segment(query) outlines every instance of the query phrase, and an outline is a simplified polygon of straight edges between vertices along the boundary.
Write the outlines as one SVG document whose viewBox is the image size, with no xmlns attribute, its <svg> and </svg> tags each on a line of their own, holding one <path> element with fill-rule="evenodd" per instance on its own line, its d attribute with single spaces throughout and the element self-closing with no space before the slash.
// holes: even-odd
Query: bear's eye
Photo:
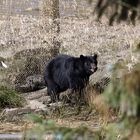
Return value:
<svg viewBox="0 0 140 140">
<path fill-rule="evenodd" d="M 90 66 L 92 64 L 89 62 L 87 62 L 87 66 Z"/>
</svg>

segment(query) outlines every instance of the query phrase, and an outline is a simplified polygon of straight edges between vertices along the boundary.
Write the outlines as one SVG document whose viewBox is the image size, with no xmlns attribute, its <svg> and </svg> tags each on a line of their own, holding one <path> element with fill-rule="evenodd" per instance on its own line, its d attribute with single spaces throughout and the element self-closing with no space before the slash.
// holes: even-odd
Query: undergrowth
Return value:
<svg viewBox="0 0 140 140">
<path fill-rule="evenodd" d="M 15 107 L 20 107 L 24 105 L 22 104 L 26 101 L 24 99 L 19 93 L 12 89 L 5 86 L 0 86 L 0 109 L 6 108 L 6 107 L 10 108 Z"/>
</svg>

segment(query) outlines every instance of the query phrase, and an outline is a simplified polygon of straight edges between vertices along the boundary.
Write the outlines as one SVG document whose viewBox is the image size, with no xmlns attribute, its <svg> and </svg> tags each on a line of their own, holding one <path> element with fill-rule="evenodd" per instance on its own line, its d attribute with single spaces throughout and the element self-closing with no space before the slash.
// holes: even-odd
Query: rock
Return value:
<svg viewBox="0 0 140 140">
<path fill-rule="evenodd" d="M 47 59 L 45 60 L 41 57 L 43 56 L 38 57 L 36 56 L 33 56 L 25 58 L 27 60 L 24 60 L 22 68 L 19 68 L 19 71 L 17 75 L 16 74 L 15 83 L 15 89 L 21 92 L 24 92 L 22 89 L 22 86 L 27 87 L 27 91 L 24 91 L 26 92 L 35 91 L 33 90 L 39 89 L 43 86 L 45 85 L 44 79 L 43 76 L 44 71 L 46 63 L 47 63 Z"/>
<path fill-rule="evenodd" d="M 21 120 L 21 119 L 25 114 L 34 113 L 43 113 L 47 114 L 49 111 L 49 110 L 43 103 L 36 100 L 27 100 L 27 105 L 25 107 L 21 108 L 13 108 L 9 109 L 9 108 L 3 110 L 1 114 L 0 115 L 1 119 L 7 121 L 14 121 Z"/>
<path fill-rule="evenodd" d="M 36 100 L 28 100 L 28 105 L 25 107 L 30 108 L 34 110 L 41 109 L 42 110 L 46 109 L 46 105 L 45 105 L 42 103 Z"/>
<path fill-rule="evenodd" d="M 61 102 L 58 102 L 54 103 L 50 103 L 49 106 L 52 107 L 59 107 L 63 106 L 63 103 Z"/>
<path fill-rule="evenodd" d="M 44 104 L 48 104 L 52 101 L 51 100 L 50 96 L 43 96 L 37 100 L 41 102 Z"/>
<path fill-rule="evenodd" d="M 45 88 L 34 92 L 24 93 L 23 96 L 28 100 L 32 100 L 42 98 L 45 96 L 47 96 L 47 88 Z"/>
<path fill-rule="evenodd" d="M 14 121 L 15 120 L 16 122 L 17 118 L 18 117 L 19 117 L 25 114 L 27 114 L 35 111 L 35 109 L 32 109 L 28 107 L 24 107 L 26 108 L 13 108 L 9 109 L 9 108 L 3 110 L 1 114 L 0 113 L 1 119 L 8 121 Z"/>
<path fill-rule="evenodd" d="M 18 91 L 25 93 L 25 92 L 29 92 L 39 90 L 43 88 L 45 88 L 45 82 L 42 75 L 31 75 L 33 76 L 28 76 L 25 81 L 26 83 L 23 85 L 22 85 L 19 83 L 15 84 L 15 89 Z"/>
<path fill-rule="evenodd" d="M 8 68 L 6 70 L 2 71 L 3 73 L 1 74 L 4 74 L 0 77 L 2 82 L 5 84 L 9 85 L 14 88 L 18 91 L 23 92 L 29 92 L 34 91 L 40 89 L 42 89 L 42 86 L 44 86 L 43 74 L 44 72 L 45 66 L 49 59 L 53 57 L 52 55 L 53 55 L 50 49 L 47 48 L 49 47 L 43 48 L 43 47 L 41 48 L 29 49 L 25 49 L 18 52 L 13 56 L 7 59 L 7 62 L 4 64 L 8 65 Z M 0 56 L 0 61 L 2 61 L 4 62 L 5 59 L 1 57 Z M 1 62 L 0 63 L 1 66 Z"/>
<path fill-rule="evenodd" d="M 44 53 L 44 55 L 40 55 L 44 52 L 37 52 L 39 53 L 35 55 L 26 56 L 23 61 L 20 62 L 23 63 L 23 67 L 18 69 L 20 70 L 19 71 L 17 75 L 16 74 L 15 83 L 15 89 L 21 92 L 29 92 L 41 89 L 43 88 L 45 84 L 43 76 L 44 71 L 45 67 L 46 64 L 50 57 L 46 54 Z M 35 51 L 35 52 L 37 51 L 33 50 L 31 51 Z M 31 53 L 32 55 L 32 52 Z"/>
</svg>

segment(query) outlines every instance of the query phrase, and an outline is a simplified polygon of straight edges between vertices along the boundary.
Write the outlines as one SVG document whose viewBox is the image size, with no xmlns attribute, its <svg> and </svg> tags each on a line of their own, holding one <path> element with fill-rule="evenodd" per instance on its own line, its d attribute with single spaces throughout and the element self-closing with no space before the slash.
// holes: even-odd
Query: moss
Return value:
<svg viewBox="0 0 140 140">
<path fill-rule="evenodd" d="M 10 108 L 13 107 L 19 107 L 23 106 L 23 104 L 25 101 L 25 99 L 17 92 L 12 89 L 5 86 L 0 86 L 0 109 L 8 107 Z"/>
</svg>

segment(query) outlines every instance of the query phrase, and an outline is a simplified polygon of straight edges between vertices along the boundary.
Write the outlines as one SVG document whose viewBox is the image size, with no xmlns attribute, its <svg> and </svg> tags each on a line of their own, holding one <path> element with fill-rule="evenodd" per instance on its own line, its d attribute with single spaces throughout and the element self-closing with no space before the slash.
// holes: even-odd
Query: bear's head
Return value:
<svg viewBox="0 0 140 140">
<path fill-rule="evenodd" d="M 83 63 L 83 66 L 86 73 L 90 75 L 97 71 L 98 67 L 97 66 L 98 62 L 97 61 L 97 56 L 98 58 L 97 54 L 92 55 L 94 56 L 88 56 L 80 55 L 80 59 Z"/>
</svg>

